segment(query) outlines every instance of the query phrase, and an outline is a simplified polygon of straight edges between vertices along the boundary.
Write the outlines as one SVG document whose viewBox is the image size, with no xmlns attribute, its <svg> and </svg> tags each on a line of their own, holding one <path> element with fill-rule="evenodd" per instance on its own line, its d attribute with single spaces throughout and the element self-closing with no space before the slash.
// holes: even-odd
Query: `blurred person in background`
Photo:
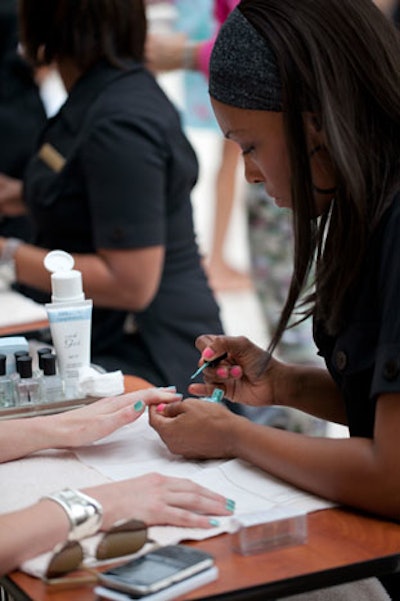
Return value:
<svg viewBox="0 0 400 601">
<path fill-rule="evenodd" d="M 35 149 L 39 135 L 46 123 L 46 115 L 33 69 L 21 56 L 18 47 L 17 0 L 2 0 L 0 4 L 0 235 L 12 236 L 29 241 L 31 234 L 31 225 L 22 196 L 22 181 L 27 164 Z"/>
<path fill-rule="evenodd" d="M 22 0 L 20 4 L 21 43 L 27 58 L 37 67 L 56 63 L 68 95 L 66 102 L 45 128 L 25 175 L 24 197 L 36 228 L 32 244 L 4 237 L 0 237 L 0 255 L 14 263 L 16 280 L 21 291 L 39 302 L 50 300 L 50 277 L 42 262 L 48 250 L 60 248 L 74 255 L 76 269 L 82 272 L 85 294 L 93 300 L 92 361 L 109 370 L 121 369 L 123 373 L 137 375 L 156 385 L 174 385 L 183 393 L 198 362 L 194 339 L 203 331 L 222 332 L 219 310 L 202 267 L 194 232 L 190 194 L 199 173 L 196 157 L 181 129 L 179 115 L 143 63 L 146 19 L 142 0 L 93 0 L 71 3 L 67 0 Z"/>
<path fill-rule="evenodd" d="M 148 66 L 156 73 L 168 72 L 182 69 L 184 73 L 184 92 L 185 98 L 183 114 L 186 127 L 201 128 L 216 130 L 216 122 L 212 112 L 207 90 L 207 86 L 210 56 L 217 32 L 229 13 L 236 5 L 239 0 L 170 0 L 177 12 L 177 20 L 172 31 L 168 32 L 150 31 L 146 43 L 146 57 Z M 221 140 L 220 159 L 215 178 L 215 193 L 210 250 L 206 254 L 205 263 L 211 286 L 217 292 L 249 289 L 251 285 L 250 276 L 233 267 L 226 258 L 227 253 L 226 242 L 237 190 L 237 172 L 239 153 L 235 145 L 226 140 Z M 148 2 L 151 6 L 158 2 Z"/>
</svg>

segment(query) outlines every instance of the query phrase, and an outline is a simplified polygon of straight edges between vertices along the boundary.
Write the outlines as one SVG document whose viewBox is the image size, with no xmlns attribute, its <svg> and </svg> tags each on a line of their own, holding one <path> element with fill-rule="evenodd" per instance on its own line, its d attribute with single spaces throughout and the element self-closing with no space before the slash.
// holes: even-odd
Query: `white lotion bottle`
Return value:
<svg viewBox="0 0 400 601">
<path fill-rule="evenodd" d="M 44 265 L 51 274 L 52 302 L 45 305 L 49 320 L 51 335 L 57 358 L 60 375 L 64 383 L 64 393 L 66 399 L 78 398 L 79 371 L 82 367 L 90 367 L 91 353 L 90 349 L 91 345 L 92 300 L 86 299 L 83 292 L 81 272 L 73 269 L 75 259 L 68 253 L 61 250 L 55 250 L 48 253 L 44 260 Z"/>
</svg>

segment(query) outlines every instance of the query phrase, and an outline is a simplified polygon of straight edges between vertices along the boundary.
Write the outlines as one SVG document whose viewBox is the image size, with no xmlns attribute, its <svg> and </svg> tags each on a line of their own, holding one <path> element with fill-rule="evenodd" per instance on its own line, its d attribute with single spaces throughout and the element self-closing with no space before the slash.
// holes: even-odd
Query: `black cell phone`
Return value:
<svg viewBox="0 0 400 601">
<path fill-rule="evenodd" d="M 213 556 L 203 551 L 183 545 L 168 545 L 149 552 L 142 556 L 99 574 L 99 582 L 106 587 L 126 592 L 139 597 L 158 591 L 209 568 L 214 565 Z"/>
</svg>

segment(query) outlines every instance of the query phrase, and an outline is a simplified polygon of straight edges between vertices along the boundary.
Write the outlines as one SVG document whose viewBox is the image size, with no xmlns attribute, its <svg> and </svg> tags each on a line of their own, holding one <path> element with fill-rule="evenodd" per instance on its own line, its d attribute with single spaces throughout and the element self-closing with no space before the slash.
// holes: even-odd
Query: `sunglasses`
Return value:
<svg viewBox="0 0 400 601">
<path fill-rule="evenodd" d="M 134 553 L 140 550 L 144 546 L 146 542 L 155 542 L 147 537 L 148 532 L 146 524 L 139 520 L 132 519 L 117 524 L 105 533 L 98 544 L 92 557 L 98 561 L 116 558 Z M 64 582 L 63 576 L 68 573 L 79 569 L 87 571 L 89 569 L 82 564 L 85 557 L 85 552 L 81 544 L 77 541 L 68 541 L 55 549 L 47 567 L 44 578 L 47 584 L 59 584 Z M 83 578 L 79 578 L 79 583 L 87 583 L 96 581 L 96 576 L 95 571 L 89 571 L 92 575 Z"/>
</svg>

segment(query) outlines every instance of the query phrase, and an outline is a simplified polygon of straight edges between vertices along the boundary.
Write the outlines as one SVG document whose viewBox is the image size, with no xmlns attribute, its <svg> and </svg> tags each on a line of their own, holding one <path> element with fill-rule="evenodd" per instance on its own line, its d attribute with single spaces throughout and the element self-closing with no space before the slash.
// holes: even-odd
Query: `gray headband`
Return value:
<svg viewBox="0 0 400 601">
<path fill-rule="evenodd" d="M 275 57 L 266 40 L 258 33 L 236 7 L 231 13 L 221 28 L 213 48 L 210 63 L 209 92 L 212 97 L 221 102 L 238 108 L 259 110 L 282 111 L 282 90 L 281 81 Z"/>
</svg>

